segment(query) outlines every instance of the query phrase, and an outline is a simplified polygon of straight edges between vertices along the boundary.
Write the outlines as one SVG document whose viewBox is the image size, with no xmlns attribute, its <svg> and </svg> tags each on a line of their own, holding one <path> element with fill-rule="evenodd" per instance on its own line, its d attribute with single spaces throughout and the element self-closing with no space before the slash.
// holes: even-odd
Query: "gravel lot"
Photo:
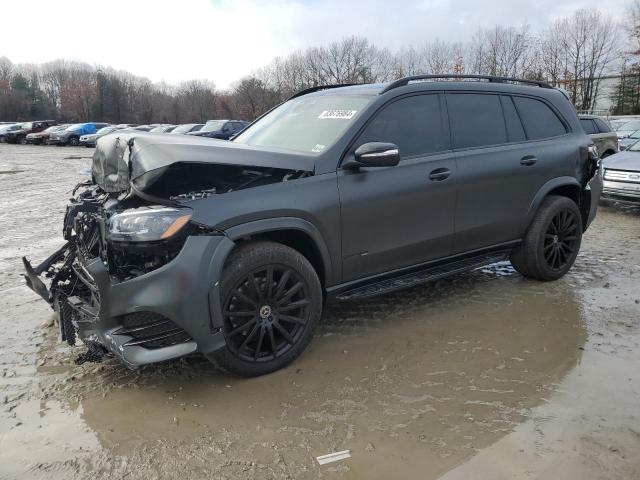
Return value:
<svg viewBox="0 0 640 480">
<path fill-rule="evenodd" d="M 547 284 L 524 280 L 506 262 L 466 275 L 360 303 L 332 306 L 308 351 L 288 368 L 268 376 L 250 380 L 226 377 L 197 356 L 131 371 L 112 360 L 79 366 L 72 363 L 83 347 L 70 348 L 57 343 L 53 313 L 22 283 L 20 257 L 25 254 L 38 263 L 61 243 L 61 219 L 70 190 L 88 168 L 92 149 L 1 145 L 0 150 L 0 289 L 0 473 L 0 479 L 110 479 L 199 478 L 382 479 L 396 478 L 497 479 L 507 478 L 618 479 L 640 478 L 640 209 L 604 205 L 586 236 L 575 268 L 562 280 Z M 351 458 L 319 467 L 314 457 L 349 448 Z"/>
</svg>

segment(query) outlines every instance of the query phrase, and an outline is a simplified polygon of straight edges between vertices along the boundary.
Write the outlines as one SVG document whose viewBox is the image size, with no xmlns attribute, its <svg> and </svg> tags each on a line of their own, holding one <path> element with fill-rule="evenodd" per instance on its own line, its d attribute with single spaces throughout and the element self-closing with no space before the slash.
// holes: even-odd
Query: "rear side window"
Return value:
<svg viewBox="0 0 640 480">
<path fill-rule="evenodd" d="M 598 133 L 598 129 L 597 129 L 596 125 L 592 119 L 588 119 L 582 118 L 580 121 L 582 127 L 586 134 L 594 134 Z"/>
<path fill-rule="evenodd" d="M 594 121 L 600 133 L 609 133 L 612 131 L 611 129 L 602 119 L 596 118 Z"/>
<path fill-rule="evenodd" d="M 543 139 L 563 135 L 567 133 L 564 125 L 550 107 L 543 102 L 535 99 L 524 97 L 514 97 L 514 101 L 524 125 L 525 131 L 529 140 Z"/>
<path fill-rule="evenodd" d="M 443 124 L 439 94 L 426 94 L 406 97 L 389 104 L 380 111 L 369 124 L 361 135 L 356 146 L 371 142 L 389 142 L 397 145 L 402 158 L 421 155 L 443 151 L 449 149 L 449 143 Z"/>
<path fill-rule="evenodd" d="M 491 94 L 481 94 L 453 93 L 447 95 L 447 101 L 453 140 L 454 148 L 465 148 L 499 144 L 507 142 L 506 128 L 499 96 Z"/>
<path fill-rule="evenodd" d="M 521 122 L 512 100 L 512 98 L 508 96 L 501 96 L 501 100 L 504 114 L 507 131 L 508 141 L 511 142 L 520 142 L 526 140 L 526 136 Z"/>
</svg>

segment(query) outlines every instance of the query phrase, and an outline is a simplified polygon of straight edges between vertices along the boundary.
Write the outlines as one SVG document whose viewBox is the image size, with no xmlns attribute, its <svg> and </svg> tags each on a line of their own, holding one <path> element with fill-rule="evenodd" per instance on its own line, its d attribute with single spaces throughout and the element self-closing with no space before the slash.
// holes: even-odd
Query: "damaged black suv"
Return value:
<svg viewBox="0 0 640 480">
<path fill-rule="evenodd" d="M 300 355 L 310 341 L 327 301 L 360 299 L 397 290 L 508 258 L 522 275 L 544 281 L 557 279 L 568 271 L 578 254 L 582 234 L 594 217 L 602 185 L 599 160 L 566 94 L 543 83 L 493 77 L 417 76 L 385 84 L 319 87 L 303 91 L 258 119 L 231 142 L 135 132 L 116 132 L 100 139 L 93 159 L 92 180 L 77 186 L 64 218 L 65 245 L 34 269 L 25 258 L 27 284 L 59 312 L 62 338 L 73 344 L 78 337 L 87 344 L 94 359 L 110 353 L 132 367 L 200 352 L 228 372 L 248 377 L 278 370 Z"/>
</svg>

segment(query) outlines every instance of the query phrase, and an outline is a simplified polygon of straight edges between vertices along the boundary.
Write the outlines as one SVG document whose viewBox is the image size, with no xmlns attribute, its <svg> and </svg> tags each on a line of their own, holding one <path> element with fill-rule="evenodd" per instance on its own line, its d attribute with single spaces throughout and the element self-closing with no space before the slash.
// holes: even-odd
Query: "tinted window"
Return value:
<svg viewBox="0 0 640 480">
<path fill-rule="evenodd" d="M 598 119 L 594 119 L 594 121 L 600 133 L 609 133 L 611 132 L 611 128 L 601 119 L 597 118 Z"/>
<path fill-rule="evenodd" d="M 562 135 L 566 133 L 566 129 L 560 120 L 550 107 L 541 101 L 535 99 L 522 97 L 514 97 L 514 101 L 524 125 L 528 139 L 539 139 L 552 137 Z"/>
<path fill-rule="evenodd" d="M 448 94 L 447 101 L 454 144 L 454 148 L 464 148 L 498 144 L 507 142 L 506 128 L 501 106 L 499 96 L 488 94 L 462 94 Z"/>
<path fill-rule="evenodd" d="M 521 122 L 512 100 L 511 97 L 506 96 L 502 96 L 501 99 L 507 130 L 508 142 L 514 142 L 523 141 L 527 139 Z"/>
<path fill-rule="evenodd" d="M 449 148 L 443 125 L 439 96 L 434 94 L 407 97 L 391 103 L 378 113 L 359 138 L 356 147 L 369 142 L 389 142 L 398 145 L 402 158 L 406 157 L 443 151 Z"/>
<path fill-rule="evenodd" d="M 585 133 L 590 134 L 594 134 L 598 133 L 598 131 L 595 124 L 593 120 L 589 119 L 583 119 L 579 119 Z"/>
</svg>

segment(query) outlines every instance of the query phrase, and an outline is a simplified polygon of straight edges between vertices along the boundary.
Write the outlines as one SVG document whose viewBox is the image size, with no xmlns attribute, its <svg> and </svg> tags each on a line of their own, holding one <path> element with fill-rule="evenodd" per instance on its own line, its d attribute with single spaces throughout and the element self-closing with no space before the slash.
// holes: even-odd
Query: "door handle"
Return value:
<svg viewBox="0 0 640 480">
<path fill-rule="evenodd" d="M 444 168 L 439 168 L 430 172 L 429 177 L 430 180 L 435 181 L 442 181 L 446 179 L 450 176 L 451 172 L 450 169 Z"/>
<path fill-rule="evenodd" d="M 520 164 L 524 166 L 530 166 L 534 165 L 537 161 L 536 157 L 532 155 L 526 155 L 520 160 Z"/>
</svg>

